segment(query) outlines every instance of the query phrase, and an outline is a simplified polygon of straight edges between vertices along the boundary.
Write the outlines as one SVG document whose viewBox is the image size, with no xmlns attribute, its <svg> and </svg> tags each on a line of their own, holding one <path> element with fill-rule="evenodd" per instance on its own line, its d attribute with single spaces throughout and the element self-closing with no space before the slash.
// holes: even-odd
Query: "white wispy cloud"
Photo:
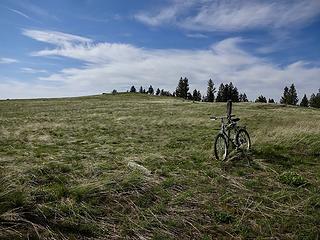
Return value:
<svg viewBox="0 0 320 240">
<path fill-rule="evenodd" d="M 319 88 L 320 67 L 301 61 L 294 62 L 285 66 L 279 66 L 263 58 L 258 57 L 240 47 L 247 40 L 240 37 L 228 38 L 216 43 L 204 50 L 176 49 L 154 49 L 140 48 L 130 44 L 112 43 L 96 43 L 90 39 L 74 35 L 57 32 L 55 37 L 52 31 L 37 31 L 37 34 L 26 34 L 36 40 L 43 41 L 53 45 L 51 49 L 40 50 L 32 54 L 39 56 L 57 56 L 75 59 L 83 61 L 83 65 L 72 68 L 65 68 L 60 71 L 39 78 L 36 86 L 43 92 L 30 91 L 31 97 L 42 96 L 46 93 L 50 96 L 84 95 L 117 89 L 121 91 L 127 90 L 131 84 L 147 86 L 151 84 L 156 87 L 174 90 L 180 77 L 185 76 L 190 79 L 191 89 L 196 88 L 205 92 L 207 80 L 211 77 L 217 85 L 231 81 L 242 91 L 246 92 L 251 99 L 255 99 L 260 94 L 277 99 L 281 95 L 284 86 L 295 82 L 299 94 L 309 94 Z M 1 94 L 9 97 L 10 88 L 6 87 L 9 92 L 2 93 L 5 86 L 1 86 Z M 26 86 L 22 95 L 26 96 L 29 90 Z M 23 32 L 34 33 L 31 29 Z M 15 83 L 20 87 L 21 83 Z"/>
<path fill-rule="evenodd" d="M 218 0 L 187 0 L 183 1 L 177 0 L 172 0 L 170 5 L 150 13 L 150 11 L 136 13 L 135 17 L 138 21 L 151 26 L 159 26 L 165 24 L 172 24 L 189 30 L 204 31 L 239 31 L 258 28 L 270 28 L 274 29 L 283 28 L 290 28 L 303 25 L 313 20 L 320 12 L 320 1 L 316 0 L 300 1 L 301 0 L 283 1 L 278 1 L 272 0 L 268 1 L 254 0 L 232 0 L 228 1 Z"/>
<path fill-rule="evenodd" d="M 10 8 L 7 8 L 8 10 L 17 14 L 27 19 L 31 19 L 30 16 L 29 16 L 26 14 L 18 10 Z"/>
<path fill-rule="evenodd" d="M 47 70 L 41 69 L 37 69 L 26 67 L 22 68 L 21 67 L 21 71 L 25 73 L 35 74 L 38 73 L 47 73 Z"/>
<path fill-rule="evenodd" d="M 16 59 L 3 57 L 1 58 L 0 59 L 0 64 L 9 64 L 16 63 L 19 61 Z"/>
<path fill-rule="evenodd" d="M 208 36 L 204 34 L 198 33 L 189 33 L 185 35 L 190 38 L 195 38 L 199 39 L 204 38 L 208 38 Z"/>
<path fill-rule="evenodd" d="M 44 31 L 36 30 L 24 29 L 22 33 L 24 33 L 22 34 L 38 41 L 44 42 L 56 45 L 60 47 L 67 47 L 71 45 L 79 44 L 83 45 L 84 44 L 89 43 L 92 41 L 88 38 L 82 37 L 80 36 L 53 31 Z"/>
</svg>

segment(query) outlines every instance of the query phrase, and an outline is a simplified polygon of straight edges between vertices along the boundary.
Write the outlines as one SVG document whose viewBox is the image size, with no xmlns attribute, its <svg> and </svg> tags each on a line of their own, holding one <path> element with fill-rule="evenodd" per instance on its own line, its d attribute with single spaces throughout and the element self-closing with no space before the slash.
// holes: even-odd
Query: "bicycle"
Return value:
<svg viewBox="0 0 320 240">
<path fill-rule="evenodd" d="M 243 127 L 238 126 L 237 123 L 241 118 L 232 118 L 236 115 L 229 115 L 226 117 L 210 117 L 211 120 L 221 119 L 221 127 L 219 132 L 215 139 L 214 146 L 214 152 L 216 159 L 222 161 L 226 160 L 228 155 L 229 143 L 238 150 L 247 151 L 251 148 L 251 142 L 249 134 L 247 131 L 245 126 Z"/>
</svg>

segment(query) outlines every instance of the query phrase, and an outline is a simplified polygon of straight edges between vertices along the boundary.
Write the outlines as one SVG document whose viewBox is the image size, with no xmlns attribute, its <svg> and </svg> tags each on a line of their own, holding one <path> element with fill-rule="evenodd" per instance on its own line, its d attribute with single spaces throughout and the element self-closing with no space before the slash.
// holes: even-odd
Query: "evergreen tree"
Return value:
<svg viewBox="0 0 320 240">
<path fill-rule="evenodd" d="M 189 87 L 188 79 L 185 77 L 183 81 L 184 85 L 183 83 L 184 89 L 183 90 L 184 96 L 187 96 L 188 95 Z"/>
<path fill-rule="evenodd" d="M 292 84 L 289 89 L 289 102 L 286 104 L 292 105 L 296 105 L 298 103 L 299 99 L 298 99 L 296 90 L 294 84 Z"/>
<path fill-rule="evenodd" d="M 314 94 L 311 95 L 310 100 L 309 102 L 311 107 L 320 108 L 320 89 L 319 89 L 317 94 L 316 95 Z"/>
<path fill-rule="evenodd" d="M 310 107 L 316 107 L 316 96 L 313 92 L 313 95 L 312 93 L 309 101 Z"/>
<path fill-rule="evenodd" d="M 275 103 L 274 99 L 272 98 L 270 99 L 269 97 L 268 102 L 269 103 Z"/>
<path fill-rule="evenodd" d="M 198 90 L 197 97 L 197 101 L 201 101 L 201 95 L 200 90 Z"/>
<path fill-rule="evenodd" d="M 239 102 L 240 100 L 240 98 L 238 90 L 233 84 L 231 81 L 229 84 L 224 84 L 226 85 L 221 84 L 219 87 L 219 88 L 216 99 L 217 102 L 226 102 L 229 100 L 230 100 L 234 102 Z M 242 99 L 245 96 L 244 100 L 247 101 L 249 101 L 248 100 L 246 95 L 241 95 Z"/>
<path fill-rule="evenodd" d="M 266 98 L 262 95 L 261 95 L 255 100 L 256 104 L 258 102 L 264 103 L 268 103 L 267 102 Z"/>
<path fill-rule="evenodd" d="M 230 98 L 231 93 L 230 88 L 231 87 L 227 84 L 225 84 L 223 94 L 223 99 L 222 97 L 223 101 L 223 102 L 227 102 Z"/>
<path fill-rule="evenodd" d="M 224 89 L 225 87 L 223 83 L 221 83 L 219 87 L 216 99 L 216 102 L 223 102 L 224 100 L 223 95 L 224 97 Z"/>
<path fill-rule="evenodd" d="M 201 94 L 199 90 L 198 92 L 195 88 L 192 95 L 192 99 L 195 101 L 201 101 Z"/>
<path fill-rule="evenodd" d="M 243 97 L 243 102 L 248 102 L 248 99 L 246 94 L 244 92 Z"/>
<path fill-rule="evenodd" d="M 176 96 L 179 97 L 186 99 L 187 99 L 188 92 L 189 90 L 189 86 L 188 79 L 186 77 L 183 79 L 182 80 L 182 76 L 179 81 L 178 85 L 176 89 Z"/>
<path fill-rule="evenodd" d="M 142 93 L 146 94 L 146 91 L 147 90 L 143 89 Z"/>
<path fill-rule="evenodd" d="M 197 100 L 198 94 L 198 92 L 195 88 L 192 95 L 192 99 L 195 101 L 199 101 Z"/>
<path fill-rule="evenodd" d="M 117 94 L 117 90 L 115 88 L 112 92 L 113 95 Z"/>
<path fill-rule="evenodd" d="M 309 102 L 307 97 L 305 93 L 301 101 L 300 106 L 304 107 L 308 107 L 309 106 Z"/>
<path fill-rule="evenodd" d="M 283 104 L 288 104 L 289 100 L 289 90 L 287 86 L 284 88 L 284 92 L 283 95 L 280 100 L 280 103 Z"/>
<path fill-rule="evenodd" d="M 242 102 L 248 102 L 248 99 L 245 93 L 241 94 L 239 96 L 239 101 Z"/>
<path fill-rule="evenodd" d="M 152 95 L 154 94 L 154 90 L 152 86 L 150 84 L 148 91 L 149 94 Z"/>
<path fill-rule="evenodd" d="M 239 93 L 237 88 L 235 87 L 233 87 L 232 83 L 230 83 L 231 85 L 231 97 L 230 95 L 232 102 L 239 102 Z"/>
<path fill-rule="evenodd" d="M 214 102 L 214 98 L 215 98 L 214 94 L 216 90 L 214 87 L 214 84 L 212 80 L 210 78 L 208 82 L 207 95 L 207 101 L 210 102 Z"/>
<path fill-rule="evenodd" d="M 140 86 L 139 93 L 143 93 L 143 88 L 144 87 Z"/>
<path fill-rule="evenodd" d="M 131 93 L 135 93 L 136 91 L 136 89 L 133 85 L 130 90 Z"/>
<path fill-rule="evenodd" d="M 176 89 L 176 96 L 178 97 L 182 97 L 183 95 L 183 86 L 184 82 L 183 84 L 183 78 L 181 77 L 178 83 L 178 85 Z"/>
<path fill-rule="evenodd" d="M 160 92 L 160 90 L 161 89 L 157 88 L 156 93 L 157 96 L 159 96 Z"/>
<path fill-rule="evenodd" d="M 296 105 L 298 103 L 298 99 L 296 90 L 294 84 L 292 84 L 289 89 L 287 86 L 284 88 L 284 92 L 282 98 L 281 96 L 280 102 L 281 104 Z"/>
<path fill-rule="evenodd" d="M 189 100 L 193 100 L 193 97 L 191 93 L 189 91 L 187 94 L 187 99 Z"/>
<path fill-rule="evenodd" d="M 172 95 L 169 91 L 165 91 L 163 88 L 160 92 L 160 96 L 172 96 Z"/>
</svg>

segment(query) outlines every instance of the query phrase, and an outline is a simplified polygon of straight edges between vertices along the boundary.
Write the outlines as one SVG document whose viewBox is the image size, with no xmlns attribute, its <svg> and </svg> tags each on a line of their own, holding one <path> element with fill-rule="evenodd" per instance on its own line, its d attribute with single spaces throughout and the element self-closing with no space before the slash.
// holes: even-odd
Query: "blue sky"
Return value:
<svg viewBox="0 0 320 240">
<path fill-rule="evenodd" d="M 300 98 L 305 94 L 309 95 L 320 87 L 320 0 L 267 0 L 236 0 L 221 1 L 215 0 L 161 0 L 143 1 L 113 0 L 33 1 L 1 0 L 0 5 L 0 28 L 2 32 L 0 42 L 0 98 L 26 98 L 75 96 L 97 94 L 114 90 L 125 91 L 132 85 L 147 87 L 151 85 L 173 91 L 180 77 L 189 77 L 191 91 L 195 88 L 200 89 L 204 94 L 208 79 L 212 78 L 217 87 L 222 83 L 232 82 L 253 101 L 260 94 L 278 101 L 285 85 L 295 84 Z"/>
</svg>

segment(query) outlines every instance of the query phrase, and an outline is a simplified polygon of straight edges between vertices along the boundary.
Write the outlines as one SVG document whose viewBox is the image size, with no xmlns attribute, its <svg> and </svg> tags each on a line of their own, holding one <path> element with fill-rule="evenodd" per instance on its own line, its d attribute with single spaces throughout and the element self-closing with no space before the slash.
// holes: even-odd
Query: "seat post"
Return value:
<svg viewBox="0 0 320 240">
<path fill-rule="evenodd" d="M 232 100 L 228 100 L 227 103 L 227 117 L 229 121 L 230 121 L 232 113 Z"/>
</svg>

